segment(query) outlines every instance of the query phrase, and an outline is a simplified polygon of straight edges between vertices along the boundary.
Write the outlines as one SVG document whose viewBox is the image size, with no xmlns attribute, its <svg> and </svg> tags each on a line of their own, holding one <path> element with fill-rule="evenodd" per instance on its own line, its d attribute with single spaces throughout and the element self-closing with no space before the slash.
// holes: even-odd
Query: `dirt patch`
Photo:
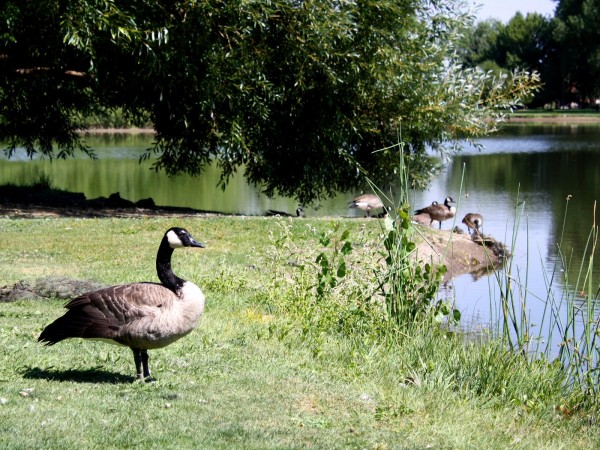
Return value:
<svg viewBox="0 0 600 450">
<path fill-rule="evenodd" d="M 0 287 L 0 303 L 21 300 L 40 300 L 54 298 L 69 299 L 85 293 L 97 290 L 108 286 L 89 280 L 76 280 L 64 277 L 48 277 L 34 280 L 23 280 L 18 282 L 13 285 L 7 285 Z"/>
<path fill-rule="evenodd" d="M 474 239 L 468 234 L 455 233 L 449 230 L 438 230 L 420 225 L 415 225 L 420 236 L 416 254 L 418 259 L 436 264 L 440 263 L 446 265 L 448 271 L 445 279 L 449 279 L 458 275 L 470 273 L 475 279 L 502 266 L 506 258 L 510 256 L 508 250 L 504 244 L 489 236 Z"/>
</svg>

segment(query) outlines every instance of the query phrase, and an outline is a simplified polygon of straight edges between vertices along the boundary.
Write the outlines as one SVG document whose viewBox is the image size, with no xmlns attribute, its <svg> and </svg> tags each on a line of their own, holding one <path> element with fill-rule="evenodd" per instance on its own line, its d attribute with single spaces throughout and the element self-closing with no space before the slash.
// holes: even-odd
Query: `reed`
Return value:
<svg viewBox="0 0 600 450">
<path fill-rule="evenodd" d="M 509 260 L 502 271 L 495 272 L 494 280 L 500 291 L 500 301 L 496 316 L 492 321 L 495 325 L 494 334 L 513 352 L 521 355 L 531 365 L 544 361 L 551 361 L 562 368 L 564 386 L 572 397 L 591 405 L 597 402 L 600 386 L 600 374 L 597 369 L 600 353 L 598 337 L 600 333 L 600 319 L 597 312 L 600 289 L 593 278 L 594 258 L 597 246 L 598 230 L 595 220 L 595 205 L 591 228 L 588 235 L 583 258 L 579 261 L 575 261 L 570 250 L 563 246 L 569 199 L 567 196 L 561 233 L 557 248 L 557 256 L 552 267 L 544 273 L 546 292 L 545 298 L 536 297 L 528 287 L 528 266 L 533 263 L 530 249 L 526 248 L 527 262 L 524 268 L 517 267 Z M 512 248 L 515 248 L 525 209 L 525 202 L 517 201 L 512 234 Z M 541 316 L 534 324 L 528 312 L 530 301 L 542 301 L 544 306 Z M 531 241 L 527 235 L 526 243 Z M 559 344 L 558 351 L 556 345 L 557 339 Z M 544 260 L 538 263 L 544 265 Z"/>
<path fill-rule="evenodd" d="M 600 374 L 597 369 L 600 353 L 600 343 L 597 338 L 600 333 L 600 318 L 597 313 L 600 289 L 593 279 L 594 258 L 597 246 L 598 230 L 595 219 L 595 204 L 594 206 L 593 222 L 587 238 L 584 254 L 581 261 L 573 261 L 563 247 L 561 242 L 558 247 L 558 264 L 562 266 L 564 277 L 564 285 L 563 292 L 566 315 L 563 320 L 560 313 L 561 302 L 557 305 L 553 302 L 548 303 L 552 309 L 553 324 L 560 334 L 561 338 L 561 344 L 558 359 L 567 370 L 571 386 L 581 392 L 586 401 L 597 401 L 600 390 Z M 570 278 L 570 273 L 577 273 L 574 280 Z M 569 197 L 565 209 L 565 218 L 567 213 Z"/>
<path fill-rule="evenodd" d="M 417 251 L 416 239 L 423 239 L 411 223 L 411 205 L 409 201 L 409 167 L 405 164 L 406 160 L 404 144 L 399 138 L 399 143 L 384 150 L 398 152 L 399 166 L 399 199 L 393 199 L 371 183 L 372 189 L 389 203 L 396 205 L 383 223 L 383 259 L 384 263 L 374 273 L 377 280 L 377 288 L 387 307 L 388 325 L 393 326 L 392 331 L 410 332 L 420 328 L 432 320 L 438 323 L 445 321 L 456 324 L 460 319 L 460 312 L 447 302 L 438 299 L 439 288 L 447 269 L 445 265 L 419 259 Z"/>
</svg>

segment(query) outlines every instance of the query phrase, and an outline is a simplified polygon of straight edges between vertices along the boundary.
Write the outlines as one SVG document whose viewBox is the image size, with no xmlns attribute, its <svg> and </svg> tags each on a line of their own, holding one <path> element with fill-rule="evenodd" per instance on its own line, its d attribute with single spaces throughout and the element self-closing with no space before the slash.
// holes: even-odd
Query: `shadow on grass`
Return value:
<svg viewBox="0 0 600 450">
<path fill-rule="evenodd" d="M 134 380 L 132 376 L 127 376 L 122 374 L 99 369 L 74 370 L 76 369 L 64 370 L 41 369 L 36 367 L 26 368 L 23 374 L 24 378 L 31 379 L 43 379 L 53 381 L 67 381 L 83 383 L 104 383 L 113 384 L 132 383 Z"/>
<path fill-rule="evenodd" d="M 102 197 L 91 199 L 87 199 L 83 193 L 73 192 L 52 188 L 48 180 L 43 178 L 29 186 L 20 186 L 12 184 L 0 185 L 0 209 L 18 209 L 18 213 L 11 211 L 11 216 L 16 214 L 20 217 L 28 217 L 32 215 L 48 213 L 65 217 L 109 217 L 154 215 L 158 214 L 193 215 L 207 213 L 219 213 L 215 211 L 208 211 L 182 207 L 157 206 L 152 198 L 142 199 L 135 202 L 121 197 L 119 192 L 112 193 L 108 198 Z"/>
</svg>

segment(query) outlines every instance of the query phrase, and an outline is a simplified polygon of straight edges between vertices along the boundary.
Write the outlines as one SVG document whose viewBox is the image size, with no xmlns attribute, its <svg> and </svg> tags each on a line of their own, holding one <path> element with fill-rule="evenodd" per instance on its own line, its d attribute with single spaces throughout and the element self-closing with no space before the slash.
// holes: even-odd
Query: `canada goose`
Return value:
<svg viewBox="0 0 600 450">
<path fill-rule="evenodd" d="M 480 233 L 480 229 L 482 228 L 483 222 L 483 218 L 481 214 L 475 213 L 467 213 L 461 222 L 466 225 L 470 235 L 473 229 L 476 233 Z"/>
<path fill-rule="evenodd" d="M 370 212 L 375 209 L 384 207 L 383 203 L 377 195 L 373 194 L 365 194 L 355 198 L 349 202 L 348 207 L 361 209 L 367 212 L 367 217 L 370 217 Z"/>
<path fill-rule="evenodd" d="M 411 219 L 413 223 L 415 223 L 423 225 L 430 225 L 431 221 L 431 218 L 428 213 L 419 212 L 415 212 L 415 214 Z M 434 205 L 438 205 L 438 202 L 434 200 L 431 204 L 432 206 Z M 419 210 L 417 211 L 423 211 L 421 210 L 423 209 Z"/>
<path fill-rule="evenodd" d="M 156 259 L 157 273 L 161 283 L 147 282 L 140 282 L 110 287 L 87 293 L 72 299 L 66 306 L 68 311 L 45 328 L 39 336 L 38 341 L 53 345 L 65 339 L 74 337 L 97 339 L 130 347 L 133 352 L 138 379 L 150 379 L 150 371 L 148 365 L 148 350 L 167 346 L 192 331 L 203 313 L 205 298 L 199 287 L 176 276 L 171 269 L 171 257 L 175 248 L 186 247 L 205 247 L 202 243 L 196 242 L 187 230 L 175 227 L 167 230 L 159 246 Z"/>
<path fill-rule="evenodd" d="M 446 197 L 443 205 L 440 205 L 435 202 L 428 206 L 423 208 L 416 211 L 415 212 L 416 215 L 423 214 L 428 214 L 430 217 L 430 221 L 429 225 L 431 226 L 434 220 L 439 222 L 439 229 L 441 229 L 441 225 L 442 221 L 453 218 L 455 216 L 456 210 L 455 206 L 450 206 L 450 203 L 454 203 L 453 197 Z"/>
<path fill-rule="evenodd" d="M 286 212 L 269 209 L 266 213 L 267 216 L 276 216 L 289 217 L 293 217 L 295 216 Z M 296 210 L 295 218 L 296 217 L 304 217 L 304 212 L 303 208 L 299 207 Z"/>
</svg>

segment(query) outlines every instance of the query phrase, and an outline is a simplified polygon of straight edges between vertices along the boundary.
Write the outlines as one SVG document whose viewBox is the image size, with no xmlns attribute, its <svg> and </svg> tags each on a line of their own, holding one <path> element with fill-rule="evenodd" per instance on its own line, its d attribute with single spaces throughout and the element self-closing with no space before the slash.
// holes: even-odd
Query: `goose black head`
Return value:
<svg viewBox="0 0 600 450">
<path fill-rule="evenodd" d="M 204 248 L 205 245 L 195 240 L 188 231 L 182 228 L 178 227 L 173 227 L 168 230 L 165 234 L 165 238 L 171 248 L 192 247 Z"/>
</svg>

